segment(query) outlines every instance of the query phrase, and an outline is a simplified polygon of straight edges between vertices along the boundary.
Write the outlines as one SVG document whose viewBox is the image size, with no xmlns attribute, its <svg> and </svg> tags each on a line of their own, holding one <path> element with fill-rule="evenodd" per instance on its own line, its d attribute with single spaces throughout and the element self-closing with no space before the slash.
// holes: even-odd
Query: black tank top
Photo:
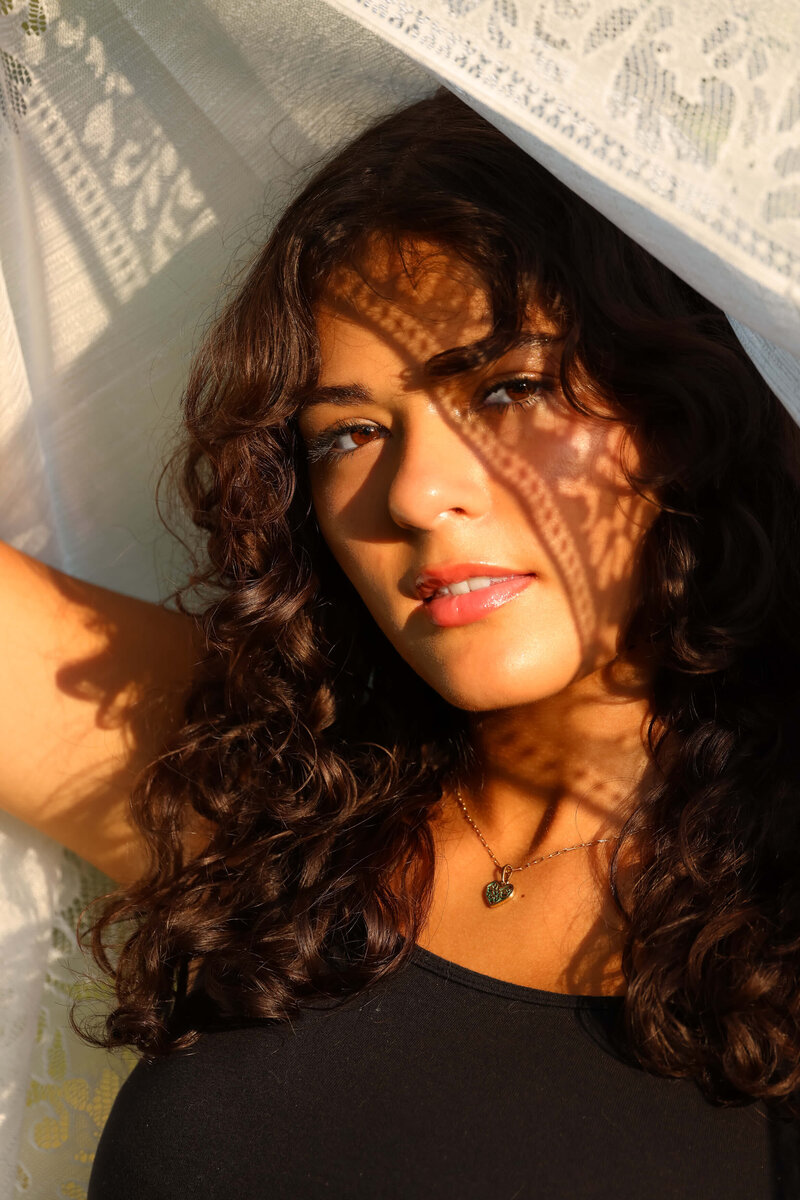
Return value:
<svg viewBox="0 0 800 1200">
<path fill-rule="evenodd" d="M 622 999 L 560 995 L 495 980 L 416 947 L 408 966 L 340 1007 L 307 1007 L 289 1023 L 266 1020 L 209 1027 L 196 1046 L 152 1065 L 139 1064 L 120 1090 L 99 1144 L 87 1200 L 454 1200 L 800 1200 L 798 1125 L 771 1118 L 759 1103 L 727 1109 L 707 1103 L 693 1082 L 651 1076 L 615 1051 L 612 1033 L 621 1013 Z"/>
</svg>

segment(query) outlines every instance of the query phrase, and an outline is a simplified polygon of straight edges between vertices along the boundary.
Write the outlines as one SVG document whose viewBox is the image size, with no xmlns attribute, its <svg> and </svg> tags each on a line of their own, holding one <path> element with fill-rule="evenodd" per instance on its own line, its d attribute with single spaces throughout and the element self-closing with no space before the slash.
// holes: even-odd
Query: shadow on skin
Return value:
<svg viewBox="0 0 800 1200">
<path fill-rule="evenodd" d="M 182 719 L 184 698 L 197 654 L 191 638 L 191 619 L 135 599 L 89 585 L 58 572 L 50 572 L 69 613 L 70 627 L 81 632 L 75 638 L 92 649 L 64 663 L 55 670 L 54 680 L 59 692 L 82 707 L 71 707 L 62 735 L 69 748 L 71 769 L 65 770 L 44 807 L 44 820 L 52 826 L 47 831 L 116 880 L 128 881 L 140 876 L 145 868 L 145 844 L 130 820 L 130 796 L 142 770 L 157 757 Z M 199 829 L 201 820 L 192 812 L 178 817 L 188 842 Z M 109 735 L 107 744 L 96 741 L 96 731 Z M 86 736 L 86 751 L 79 743 Z"/>
<path fill-rule="evenodd" d="M 604 398 L 588 387 L 582 398 L 598 416 L 577 414 L 562 396 L 558 382 L 560 348 L 557 328 L 530 311 L 531 327 L 545 335 L 529 370 L 551 380 L 550 400 L 522 416 L 531 435 L 526 443 L 519 423 L 490 425 L 469 403 L 484 364 L 444 379 L 426 372 L 427 361 L 443 350 L 437 312 L 444 326 L 469 302 L 469 283 L 450 262 L 444 271 L 434 246 L 432 255 L 419 254 L 406 269 L 381 268 L 379 256 L 357 270 L 349 267 L 334 273 L 322 303 L 336 318 L 372 332 L 404 362 L 403 387 L 430 396 L 446 424 L 467 446 L 484 471 L 513 499 L 526 537 L 520 555 L 535 547 L 533 558 L 537 573 L 558 580 L 568 604 L 577 645 L 576 667 L 560 698 L 560 715 L 580 727 L 582 707 L 596 703 L 600 689 L 607 707 L 642 702 L 649 692 L 647 672 L 621 650 L 620 637 L 636 597 L 638 545 L 658 509 L 629 486 L 621 464 L 637 469 L 636 447 Z M 625 774 L 631 739 L 607 737 L 602 750 L 607 772 L 590 761 L 575 763 L 565 786 L 562 764 L 521 720 L 505 720 L 503 712 L 476 712 L 472 727 L 490 744 L 493 784 L 504 781 L 537 797 L 542 815 L 533 839 L 520 839 L 512 821 L 493 830 L 511 846 L 516 833 L 520 854 L 536 857 L 564 812 L 574 811 L 577 841 L 598 837 L 598 824 L 617 829 L 632 808 L 632 794 L 642 781 Z M 563 977 L 564 991 L 593 991 L 599 980 L 617 977 L 609 961 L 622 929 L 621 916 L 608 904 L 592 926 L 581 935 Z M 376 534 L 370 523 L 376 505 L 385 504 L 385 481 L 380 464 L 382 449 L 372 456 L 358 487 L 342 511 L 359 542 L 385 541 L 381 526 Z M 586 853 L 595 882 L 606 891 L 611 847 L 607 844 Z M 413 309 L 420 289 L 429 328 Z M 618 863 L 621 891 L 633 864 Z M 593 693 L 581 685 L 591 675 L 598 681 Z M 408 530 L 394 530 L 398 545 L 408 538 Z M 509 851 L 506 861 L 524 862 Z M 381 421 L 370 413 L 364 420 Z"/>
</svg>

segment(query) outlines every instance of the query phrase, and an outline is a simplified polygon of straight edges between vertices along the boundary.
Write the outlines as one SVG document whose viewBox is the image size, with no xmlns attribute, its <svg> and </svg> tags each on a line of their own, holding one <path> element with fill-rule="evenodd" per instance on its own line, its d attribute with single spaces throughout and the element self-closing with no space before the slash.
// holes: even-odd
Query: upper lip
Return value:
<svg viewBox="0 0 800 1200">
<path fill-rule="evenodd" d="M 534 572 L 487 563 L 476 563 L 472 562 L 437 565 L 424 568 L 417 575 L 415 581 L 416 593 L 423 601 L 430 598 L 440 588 L 475 576 L 502 577 L 521 575 L 532 575 Z"/>
</svg>

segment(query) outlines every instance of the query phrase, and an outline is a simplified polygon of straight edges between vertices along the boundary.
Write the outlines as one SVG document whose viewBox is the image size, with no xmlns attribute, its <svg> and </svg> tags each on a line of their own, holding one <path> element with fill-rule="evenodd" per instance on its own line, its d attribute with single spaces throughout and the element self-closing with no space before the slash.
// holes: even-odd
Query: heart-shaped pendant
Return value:
<svg viewBox="0 0 800 1200">
<path fill-rule="evenodd" d="M 484 892 L 485 899 L 488 906 L 493 907 L 500 905 L 510 899 L 513 895 L 514 891 L 514 887 L 511 883 L 505 882 L 498 882 L 493 880 L 486 885 Z"/>
</svg>

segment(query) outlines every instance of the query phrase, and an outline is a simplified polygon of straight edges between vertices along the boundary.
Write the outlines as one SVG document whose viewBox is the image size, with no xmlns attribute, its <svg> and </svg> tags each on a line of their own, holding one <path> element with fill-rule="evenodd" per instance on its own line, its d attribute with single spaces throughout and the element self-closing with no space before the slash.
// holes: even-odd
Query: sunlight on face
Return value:
<svg viewBox="0 0 800 1200">
<path fill-rule="evenodd" d="M 427 380 L 421 367 L 431 355 L 474 342 L 489 331 L 487 300 L 478 278 L 463 262 L 434 247 L 424 247 L 411 276 L 388 250 L 373 249 L 367 278 L 344 268 L 334 274 L 317 314 L 322 360 L 319 386 L 300 414 L 300 429 L 308 449 L 313 502 L 323 537 L 382 631 L 412 668 L 451 704 L 476 712 L 527 704 L 555 695 L 613 660 L 632 600 L 637 545 L 657 510 L 630 490 L 620 464 L 622 425 L 574 413 L 558 387 L 559 348 L 552 323 L 531 313 L 527 339 L 500 359 L 446 380 Z M 469 596 L 460 582 L 469 577 Z"/>
</svg>

